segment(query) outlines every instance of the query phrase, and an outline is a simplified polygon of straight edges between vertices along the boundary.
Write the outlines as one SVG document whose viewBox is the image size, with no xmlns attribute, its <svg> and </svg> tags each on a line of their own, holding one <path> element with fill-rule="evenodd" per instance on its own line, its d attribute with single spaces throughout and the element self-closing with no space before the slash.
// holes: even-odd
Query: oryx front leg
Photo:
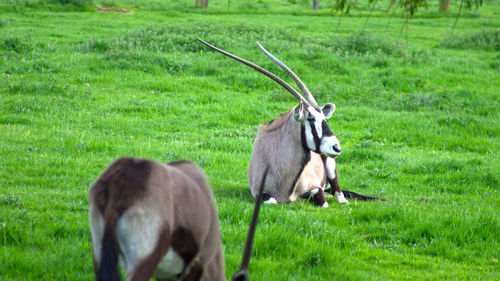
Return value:
<svg viewBox="0 0 500 281">
<path fill-rule="evenodd" d="M 272 205 L 278 204 L 277 200 L 269 194 L 267 193 L 263 193 L 262 200 L 263 203 L 266 204 L 274 204 Z"/>
<path fill-rule="evenodd" d="M 338 181 L 338 174 L 337 167 L 335 159 L 328 157 L 326 157 L 325 161 L 324 159 L 326 173 L 328 182 L 334 192 L 334 195 L 338 202 L 338 203 L 343 204 L 349 204 L 349 201 L 345 198 L 343 193 L 340 189 L 340 187 Z"/>
<path fill-rule="evenodd" d="M 327 207 L 329 206 L 328 201 L 327 203 L 326 198 L 324 192 L 322 188 L 317 188 L 313 189 L 301 197 L 308 199 L 310 199 L 315 205 L 326 208 Z"/>
</svg>

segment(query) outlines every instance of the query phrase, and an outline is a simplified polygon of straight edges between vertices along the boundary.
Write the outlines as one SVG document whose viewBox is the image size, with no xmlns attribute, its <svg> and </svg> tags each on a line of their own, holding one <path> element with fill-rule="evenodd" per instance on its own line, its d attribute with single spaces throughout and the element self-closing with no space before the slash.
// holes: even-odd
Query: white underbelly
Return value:
<svg viewBox="0 0 500 281">
<path fill-rule="evenodd" d="M 174 251 L 172 247 L 170 247 L 169 250 L 165 256 L 161 261 L 158 266 L 155 274 L 158 278 L 165 279 L 169 279 L 176 280 L 176 277 L 180 275 L 184 268 L 184 262 L 182 258 Z"/>
</svg>

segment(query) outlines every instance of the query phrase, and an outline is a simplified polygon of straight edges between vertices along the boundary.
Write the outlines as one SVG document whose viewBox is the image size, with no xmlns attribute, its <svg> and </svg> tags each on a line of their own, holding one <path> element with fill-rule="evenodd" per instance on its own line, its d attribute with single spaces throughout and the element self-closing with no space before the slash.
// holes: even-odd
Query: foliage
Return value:
<svg viewBox="0 0 500 281">
<path fill-rule="evenodd" d="M 350 9 L 352 5 L 350 0 L 336 0 L 335 9 L 343 13 L 349 14 Z"/>
<path fill-rule="evenodd" d="M 470 10 L 474 7 L 476 8 L 474 9 L 479 9 L 479 7 L 483 5 L 483 0 L 464 0 L 466 9 Z"/>
<path fill-rule="evenodd" d="M 411 17 L 413 17 L 416 11 L 420 8 L 426 8 L 428 5 L 428 1 L 426 0 L 402 0 L 402 2 L 401 6 L 406 14 L 407 14 Z"/>
</svg>

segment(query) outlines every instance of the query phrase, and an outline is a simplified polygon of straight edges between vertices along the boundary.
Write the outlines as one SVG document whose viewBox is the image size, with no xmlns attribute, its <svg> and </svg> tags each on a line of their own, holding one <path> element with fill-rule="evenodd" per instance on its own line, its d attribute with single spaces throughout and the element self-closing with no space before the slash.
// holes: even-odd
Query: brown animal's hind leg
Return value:
<svg viewBox="0 0 500 281">
<path fill-rule="evenodd" d="M 99 265 L 98 262 L 95 257 L 95 255 L 93 252 L 92 257 L 92 258 L 94 270 L 95 277 L 97 278 L 98 270 Z"/>
<path fill-rule="evenodd" d="M 184 281 L 196 281 L 201 280 L 202 274 L 203 274 L 203 270 L 201 266 L 200 265 L 196 265 L 192 267 L 189 273 L 183 280 Z"/>
<path fill-rule="evenodd" d="M 160 261 L 161 261 L 161 257 L 157 257 L 153 252 L 154 257 L 148 257 L 139 263 L 129 275 L 127 275 L 126 281 L 149 281 L 153 276 Z"/>
<path fill-rule="evenodd" d="M 328 203 L 326 202 L 326 198 L 324 192 L 322 188 L 316 188 L 314 189 L 302 196 L 302 197 L 310 200 L 316 205 L 322 207 L 328 207 Z"/>
<path fill-rule="evenodd" d="M 171 238 L 166 227 L 165 228 L 160 235 L 155 248 L 153 252 L 148 256 L 140 261 L 135 267 L 129 275 L 127 276 L 126 281 L 149 281 L 153 276 L 160 262 L 164 257 L 168 251 L 171 244 Z"/>
</svg>

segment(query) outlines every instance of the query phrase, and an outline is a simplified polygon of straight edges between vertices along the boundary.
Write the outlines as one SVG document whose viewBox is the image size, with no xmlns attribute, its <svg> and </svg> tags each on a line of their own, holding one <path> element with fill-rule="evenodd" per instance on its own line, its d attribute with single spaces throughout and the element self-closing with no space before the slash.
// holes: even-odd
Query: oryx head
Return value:
<svg viewBox="0 0 500 281">
<path fill-rule="evenodd" d="M 251 67 L 269 77 L 290 92 L 293 96 L 299 100 L 299 105 L 295 107 L 293 116 L 296 121 L 301 123 L 302 144 L 308 149 L 320 154 L 331 157 L 337 157 L 341 152 L 340 144 L 325 120 L 331 117 L 335 109 L 335 105 L 331 103 L 327 103 L 323 107 L 319 107 L 315 99 L 305 85 L 289 68 L 270 53 L 259 43 L 257 43 L 260 49 L 270 58 L 284 70 L 287 72 L 304 94 L 305 98 L 292 87 L 282 80 L 282 79 L 263 68 L 218 48 L 210 44 L 198 39 L 202 43 L 219 52 Z"/>
<path fill-rule="evenodd" d="M 304 144 L 308 149 L 320 154 L 321 154 L 331 157 L 337 157 L 341 152 L 340 143 L 327 124 L 326 119 L 330 118 L 335 108 L 335 104 L 329 103 L 320 108 L 305 104 L 301 102 L 294 110 L 293 117 L 297 122 L 301 122 L 302 129 L 302 137 Z"/>
</svg>

